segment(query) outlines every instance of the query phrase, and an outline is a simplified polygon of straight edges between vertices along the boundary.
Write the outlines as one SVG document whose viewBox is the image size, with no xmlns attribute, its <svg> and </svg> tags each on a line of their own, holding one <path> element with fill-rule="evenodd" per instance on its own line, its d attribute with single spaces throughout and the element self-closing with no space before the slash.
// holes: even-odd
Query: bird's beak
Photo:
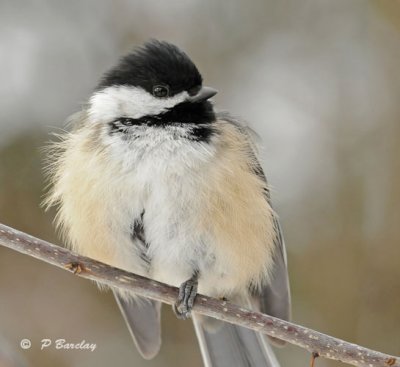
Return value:
<svg viewBox="0 0 400 367">
<path fill-rule="evenodd" d="M 205 86 L 201 88 L 197 94 L 188 98 L 188 101 L 192 103 L 196 103 L 204 101 L 212 97 L 217 94 L 217 90 L 214 89 L 210 87 L 205 87 Z"/>
</svg>

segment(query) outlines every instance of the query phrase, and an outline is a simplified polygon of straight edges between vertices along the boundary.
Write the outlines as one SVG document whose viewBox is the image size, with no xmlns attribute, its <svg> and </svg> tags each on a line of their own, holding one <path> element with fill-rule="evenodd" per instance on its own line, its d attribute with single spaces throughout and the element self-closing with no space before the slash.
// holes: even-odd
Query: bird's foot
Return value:
<svg viewBox="0 0 400 367">
<path fill-rule="evenodd" d="M 195 298 L 197 294 L 198 281 L 197 276 L 192 277 L 192 278 L 181 284 L 177 300 L 173 307 L 173 310 L 176 316 L 180 319 L 187 319 L 191 317 L 191 311 L 193 307 Z"/>
</svg>

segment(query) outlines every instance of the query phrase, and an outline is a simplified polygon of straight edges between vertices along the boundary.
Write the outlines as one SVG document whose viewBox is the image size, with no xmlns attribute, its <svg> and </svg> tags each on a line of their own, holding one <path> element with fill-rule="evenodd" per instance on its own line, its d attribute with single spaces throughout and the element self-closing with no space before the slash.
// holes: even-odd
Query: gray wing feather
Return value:
<svg viewBox="0 0 400 367">
<path fill-rule="evenodd" d="M 286 250 L 281 228 L 278 217 L 274 213 L 274 225 L 276 233 L 275 241 L 274 264 L 270 283 L 265 285 L 257 296 L 253 303 L 262 312 L 285 320 L 289 320 L 291 316 L 291 308 L 290 289 L 287 265 Z M 253 168 L 255 173 L 267 183 L 267 180 L 261 165 L 258 160 L 258 151 L 256 141 L 259 139 L 256 133 L 242 122 L 232 117 L 226 113 L 221 113 L 217 115 L 222 119 L 234 125 L 246 136 L 249 141 L 250 148 L 254 157 L 258 164 Z M 272 207 L 269 190 L 265 193 L 269 203 Z"/>
<path fill-rule="evenodd" d="M 216 330 L 210 331 L 203 326 L 202 318 L 197 315 L 193 314 L 193 321 L 205 367 L 266 367 L 280 367 L 270 346 L 265 342 L 260 334 L 248 329 L 228 323 L 222 322 Z"/>
<path fill-rule="evenodd" d="M 161 306 L 160 302 L 153 301 L 138 297 L 127 300 L 119 295 L 118 292 L 114 291 L 114 296 L 127 325 L 130 333 L 137 348 L 141 354 L 146 359 L 152 359 L 158 352 L 161 345 L 161 329 L 160 320 Z"/>
<path fill-rule="evenodd" d="M 276 245 L 274 255 L 274 267 L 271 276 L 270 282 L 264 285 L 261 290 L 260 293 L 253 298 L 253 303 L 254 307 L 259 309 L 263 313 L 288 321 L 291 319 L 291 304 L 290 287 L 287 267 L 286 252 L 285 245 L 279 221 L 277 217 L 274 217 L 274 222 L 276 233 L 276 237 L 275 241 Z M 276 346 L 282 346 L 286 344 L 284 341 L 269 336 L 269 340 Z"/>
<path fill-rule="evenodd" d="M 290 289 L 286 257 L 286 249 L 279 221 L 275 216 L 274 221 L 276 232 L 276 246 L 274 256 L 274 267 L 271 276 L 271 282 L 262 288 L 259 301 L 260 303 L 260 310 L 264 313 L 286 320 L 290 320 L 291 316 L 291 308 Z"/>
</svg>

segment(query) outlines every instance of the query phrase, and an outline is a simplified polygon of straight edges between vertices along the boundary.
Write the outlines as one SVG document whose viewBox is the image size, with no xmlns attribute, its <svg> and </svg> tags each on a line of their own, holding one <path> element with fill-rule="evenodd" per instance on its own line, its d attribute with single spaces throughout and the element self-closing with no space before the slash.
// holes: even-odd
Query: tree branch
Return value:
<svg viewBox="0 0 400 367">
<path fill-rule="evenodd" d="M 193 311 L 202 314 L 258 331 L 283 340 L 307 350 L 315 356 L 320 356 L 341 361 L 355 366 L 376 367 L 400 367 L 400 357 L 392 356 L 368 349 L 318 332 L 313 330 L 260 313 L 256 313 L 228 302 L 201 295 L 197 295 Z M 177 288 L 133 274 L 77 254 L 70 251 L 4 225 L 0 223 L 0 244 L 7 247 L 41 260 L 61 268 L 72 270 L 82 277 L 100 282 L 109 286 L 129 290 L 141 296 L 169 304 L 174 304 L 178 294 Z"/>
</svg>

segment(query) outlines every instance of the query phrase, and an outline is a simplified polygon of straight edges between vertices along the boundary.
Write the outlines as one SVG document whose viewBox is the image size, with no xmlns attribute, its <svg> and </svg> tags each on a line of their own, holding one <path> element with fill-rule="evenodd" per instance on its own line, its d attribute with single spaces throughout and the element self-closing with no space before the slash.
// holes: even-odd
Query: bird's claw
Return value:
<svg viewBox="0 0 400 367">
<path fill-rule="evenodd" d="M 197 290 L 198 284 L 197 278 L 192 278 L 180 285 L 178 297 L 176 302 L 173 306 L 173 310 L 176 316 L 180 319 L 187 319 L 191 317 L 191 311 L 193 307 L 195 298 L 197 294 Z"/>
</svg>

